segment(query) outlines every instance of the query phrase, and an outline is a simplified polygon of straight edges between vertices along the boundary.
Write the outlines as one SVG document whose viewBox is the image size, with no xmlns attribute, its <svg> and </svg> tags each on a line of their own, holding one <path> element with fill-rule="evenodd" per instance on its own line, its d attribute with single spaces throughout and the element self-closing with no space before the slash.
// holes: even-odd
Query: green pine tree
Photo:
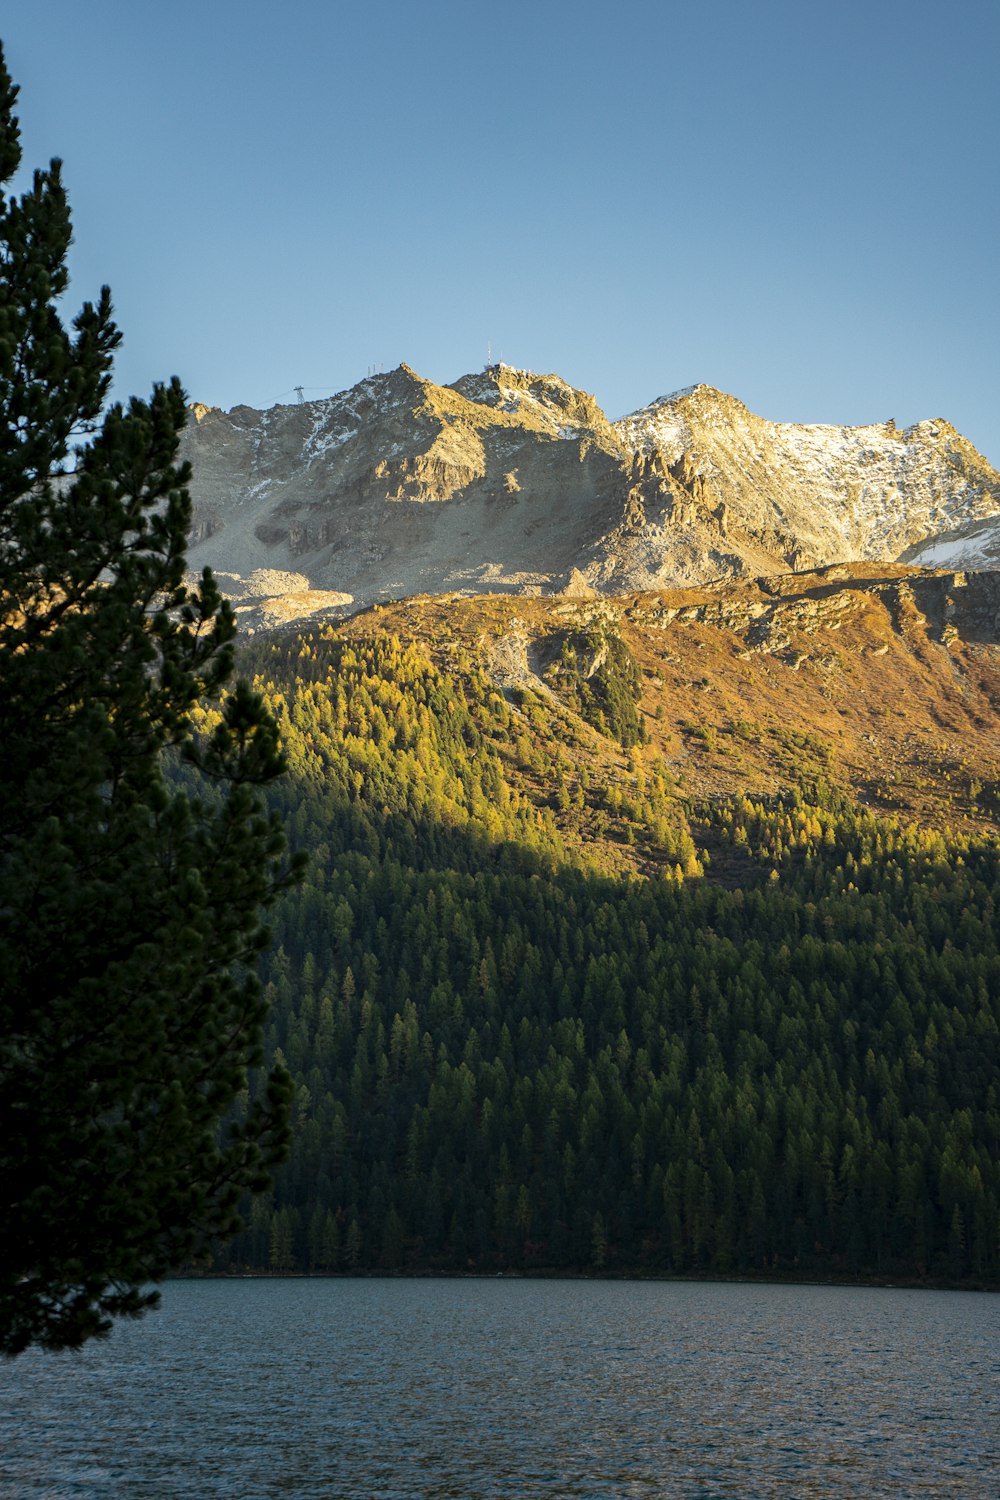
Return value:
<svg viewBox="0 0 1000 1500">
<path fill-rule="evenodd" d="M 261 788 L 282 769 L 274 723 L 245 684 L 231 686 L 233 619 L 208 573 L 193 591 L 183 581 L 190 503 L 176 451 L 186 403 L 177 380 L 102 416 L 118 335 L 107 288 L 65 328 L 56 307 L 66 289 L 71 223 L 57 161 L 19 197 L 0 197 L 0 864 L 0 1350 L 71 1346 L 108 1330 L 113 1315 L 137 1315 L 157 1300 L 148 1287 L 210 1238 L 237 1228 L 236 1202 L 286 1150 L 288 1079 L 276 1071 L 239 1112 L 249 1066 L 262 1063 L 263 1002 L 248 968 L 264 942 L 260 910 L 287 880 L 280 826 L 265 812 Z M 9 184 L 21 161 L 15 95 L 0 52 L 0 184 Z M 197 735 L 191 715 L 218 702 Z"/>
</svg>

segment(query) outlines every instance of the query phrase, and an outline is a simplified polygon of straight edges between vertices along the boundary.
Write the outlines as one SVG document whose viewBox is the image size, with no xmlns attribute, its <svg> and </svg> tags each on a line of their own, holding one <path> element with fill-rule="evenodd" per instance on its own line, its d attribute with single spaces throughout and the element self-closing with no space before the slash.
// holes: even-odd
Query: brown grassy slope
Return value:
<svg viewBox="0 0 1000 1500">
<path fill-rule="evenodd" d="M 555 810 L 568 844 L 603 842 L 607 868 L 647 870 L 657 860 L 643 841 L 628 842 L 628 818 L 607 802 L 610 787 L 635 796 L 657 776 L 687 799 L 766 795 L 820 779 L 875 809 L 931 827 L 993 832 L 1000 809 L 1000 646 L 994 626 L 1000 604 L 1000 575 L 961 575 L 879 564 L 844 566 L 765 579 L 587 602 L 556 598 L 427 596 L 357 614 L 341 628 L 348 634 L 368 635 L 379 628 L 422 643 L 442 666 L 479 665 L 515 702 L 528 689 L 519 754 L 512 757 L 512 777 L 525 783 L 534 798 L 555 807 L 554 786 L 584 787 L 582 805 Z M 643 672 L 641 709 L 649 743 L 628 753 L 578 719 L 539 675 L 557 633 L 598 621 L 621 634 Z"/>
</svg>

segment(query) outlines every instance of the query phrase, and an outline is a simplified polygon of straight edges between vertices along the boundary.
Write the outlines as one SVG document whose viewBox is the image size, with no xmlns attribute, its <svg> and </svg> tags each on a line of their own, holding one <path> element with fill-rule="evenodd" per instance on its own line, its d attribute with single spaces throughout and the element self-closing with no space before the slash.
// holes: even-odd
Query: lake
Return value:
<svg viewBox="0 0 1000 1500">
<path fill-rule="evenodd" d="M 278 1497 L 484 1500 L 488 1497 L 630 1497 L 763 1497 L 976 1497 L 1000 1497 L 1000 1297 L 974 1293 L 721 1283 L 550 1281 L 495 1279 L 250 1280 L 175 1282 L 165 1286 L 162 1309 L 75 1356 L 28 1355 L 0 1367 L 0 1500 L 154 1500 Z"/>
</svg>

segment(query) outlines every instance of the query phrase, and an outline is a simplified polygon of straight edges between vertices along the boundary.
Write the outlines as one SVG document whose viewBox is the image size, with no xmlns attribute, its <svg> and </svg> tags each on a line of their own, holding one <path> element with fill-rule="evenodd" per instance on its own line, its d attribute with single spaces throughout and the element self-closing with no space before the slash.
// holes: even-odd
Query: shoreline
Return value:
<svg viewBox="0 0 1000 1500">
<path fill-rule="evenodd" d="M 932 1277 L 824 1276 L 813 1274 L 792 1275 L 735 1273 L 731 1274 L 650 1273 L 631 1270 L 604 1272 L 558 1269 L 529 1271 L 517 1268 L 494 1271 L 421 1269 L 378 1269 L 351 1271 L 285 1271 L 249 1268 L 222 1271 L 192 1267 L 164 1277 L 164 1282 L 195 1280 L 334 1280 L 352 1281 L 375 1280 L 496 1280 L 667 1283 L 780 1286 L 839 1287 L 863 1289 L 972 1292 L 994 1294 L 1000 1292 L 1000 1284 L 986 1279 L 975 1281 Z"/>
</svg>

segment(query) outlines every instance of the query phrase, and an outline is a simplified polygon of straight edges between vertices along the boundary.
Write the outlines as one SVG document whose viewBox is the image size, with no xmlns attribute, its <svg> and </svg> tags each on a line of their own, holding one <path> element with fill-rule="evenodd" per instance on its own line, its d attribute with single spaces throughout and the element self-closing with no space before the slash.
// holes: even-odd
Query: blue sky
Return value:
<svg viewBox="0 0 1000 1500">
<path fill-rule="evenodd" d="M 773 420 L 850 423 L 946 416 L 1000 466 L 1000 329 L 998 325 L 1000 5 L 994 0 L 957 0 L 951 5 L 763 0 L 474 3 L 306 0 L 139 4 L 132 0 L 34 0 L 5 7 L 0 32 L 20 95 L 26 166 L 62 156 L 76 224 L 74 301 L 110 283 L 125 336 L 115 393 L 147 392 L 152 380 L 179 373 L 192 398 L 223 406 L 292 400 L 296 384 L 317 396 L 404 361 L 442 383 L 482 365 L 488 352 L 591 390 L 612 419 L 678 387 L 706 380 Z"/>
</svg>

